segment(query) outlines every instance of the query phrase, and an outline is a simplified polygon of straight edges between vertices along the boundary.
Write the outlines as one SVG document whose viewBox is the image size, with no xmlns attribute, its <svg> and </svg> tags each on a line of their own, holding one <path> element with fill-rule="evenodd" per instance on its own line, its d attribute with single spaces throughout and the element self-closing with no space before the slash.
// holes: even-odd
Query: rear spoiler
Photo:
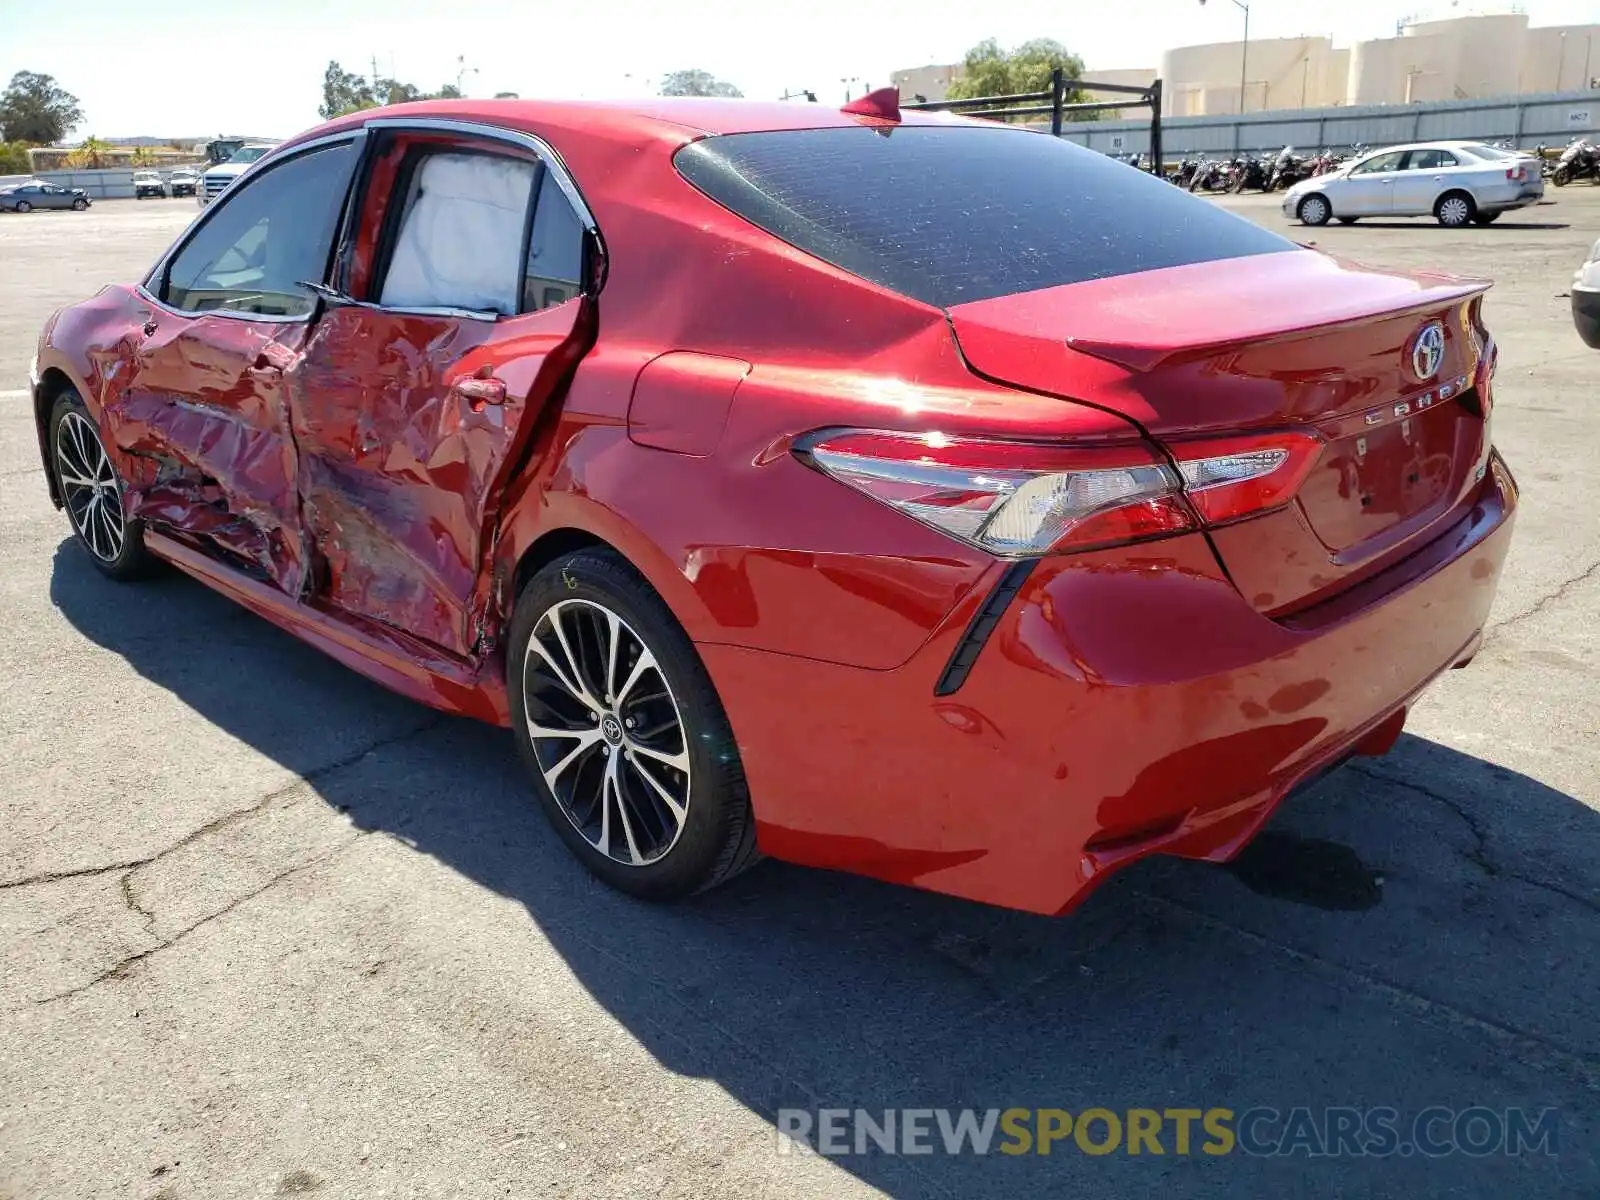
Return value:
<svg viewBox="0 0 1600 1200">
<path fill-rule="evenodd" d="M 1492 283 L 1432 273 L 1402 273 L 1344 263 L 1315 251 L 1300 249 L 1118 276 L 957 305 L 948 312 L 959 339 L 970 345 L 977 339 L 1020 337 L 1056 339 L 1070 349 L 1142 373 L 1171 358 L 1336 326 L 1350 326 L 1463 302 L 1486 292 Z"/>
</svg>

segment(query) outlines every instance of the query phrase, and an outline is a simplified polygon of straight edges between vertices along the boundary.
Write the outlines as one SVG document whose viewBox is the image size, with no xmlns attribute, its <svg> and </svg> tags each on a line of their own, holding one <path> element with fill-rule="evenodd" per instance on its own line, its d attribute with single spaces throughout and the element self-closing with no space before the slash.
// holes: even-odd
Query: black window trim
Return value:
<svg viewBox="0 0 1600 1200">
<path fill-rule="evenodd" d="M 554 179 L 578 218 L 586 236 L 594 242 L 593 252 L 605 259 L 605 242 L 590 208 L 564 161 L 551 144 L 538 136 L 517 130 L 455 118 L 376 118 L 365 123 L 364 129 L 371 132 L 444 132 L 468 138 L 509 145 L 534 154 L 542 170 L 536 175 L 525 224 L 519 274 L 519 312 L 508 315 L 438 307 L 389 307 L 370 300 L 354 301 L 359 305 L 387 313 L 450 316 L 485 321 L 511 320 L 528 314 L 521 311 L 520 300 L 521 280 L 525 280 L 532 221 L 539 200 L 540 184 L 546 173 Z M 348 279 L 349 258 L 354 246 L 352 223 L 359 217 L 360 205 L 348 204 L 337 239 L 338 256 L 333 277 L 343 282 Z M 365 154 L 357 169 L 355 193 L 364 195 L 371 168 L 371 153 Z M 590 287 L 587 277 L 580 286 L 580 294 L 591 295 L 599 289 Z"/>
<path fill-rule="evenodd" d="M 246 190 L 241 181 L 265 176 L 277 167 L 309 154 L 342 144 L 350 144 L 356 153 L 356 162 L 342 202 L 341 215 L 336 222 L 327 265 L 319 282 L 326 282 L 334 256 L 339 247 L 339 238 L 362 163 L 366 132 L 364 128 L 356 128 L 320 137 L 295 146 L 288 153 L 267 155 L 253 163 L 229 188 L 206 208 L 201 215 L 162 256 L 136 288 L 141 297 L 166 312 L 185 318 L 215 317 L 276 325 L 303 324 L 312 320 L 321 306 L 314 304 L 304 314 L 284 315 L 237 312 L 223 309 L 191 310 L 170 304 L 161 297 L 172 262 L 216 215 Z"/>
</svg>

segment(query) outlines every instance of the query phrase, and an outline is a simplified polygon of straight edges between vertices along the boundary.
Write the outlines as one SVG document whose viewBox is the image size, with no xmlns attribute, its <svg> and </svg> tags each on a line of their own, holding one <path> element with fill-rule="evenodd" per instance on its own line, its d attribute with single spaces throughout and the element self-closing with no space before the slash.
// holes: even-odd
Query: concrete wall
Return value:
<svg viewBox="0 0 1600 1200">
<path fill-rule="evenodd" d="M 82 188 L 92 200 L 130 198 L 135 194 L 132 169 L 42 171 L 30 176 L 0 176 L 0 186 L 35 179 L 65 187 Z"/>
<path fill-rule="evenodd" d="M 1324 146 L 1343 147 L 1359 142 L 1373 148 L 1410 141 L 1512 139 L 1517 146 L 1530 150 L 1540 143 L 1559 147 L 1575 136 L 1595 137 L 1600 121 L 1600 93 L 1570 90 L 1564 93 L 1487 100 L 1433 102 L 1401 107 L 1385 105 L 1277 111 L 1236 116 L 1175 117 L 1163 119 L 1163 153 L 1169 162 L 1202 153 L 1213 157 L 1278 150 L 1287 143 L 1311 152 Z M 1145 153 L 1149 148 L 1149 123 L 1142 119 L 1069 123 L 1061 136 L 1102 152 Z"/>
</svg>

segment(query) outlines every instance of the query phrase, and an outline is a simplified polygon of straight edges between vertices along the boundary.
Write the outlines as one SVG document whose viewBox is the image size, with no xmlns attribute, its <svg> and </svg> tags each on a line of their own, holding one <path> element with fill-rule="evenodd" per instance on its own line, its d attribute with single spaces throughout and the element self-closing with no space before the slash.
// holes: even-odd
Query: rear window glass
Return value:
<svg viewBox="0 0 1600 1200">
<path fill-rule="evenodd" d="M 1125 163 L 1044 134 L 1008 128 L 908 126 L 881 130 L 867 127 L 735 134 L 708 138 L 682 148 L 674 161 L 687 181 L 752 223 L 831 264 L 915 299 L 941 307 L 1047 287 L 1194 263 L 1291 250 L 1293 243 Z"/>
</svg>

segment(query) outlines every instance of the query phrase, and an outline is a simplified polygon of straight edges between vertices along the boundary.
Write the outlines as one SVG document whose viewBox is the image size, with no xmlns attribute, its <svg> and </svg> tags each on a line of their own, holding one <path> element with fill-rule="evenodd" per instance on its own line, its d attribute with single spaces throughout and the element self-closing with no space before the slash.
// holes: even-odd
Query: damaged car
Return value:
<svg viewBox="0 0 1600 1200">
<path fill-rule="evenodd" d="M 573 854 L 603 881 L 642 897 L 675 898 L 721 883 L 766 855 L 1043 913 L 1064 913 L 1115 870 L 1151 853 L 1221 861 L 1236 855 L 1288 795 L 1352 755 L 1385 753 L 1428 683 L 1475 656 L 1510 538 L 1518 489 L 1489 436 L 1497 350 L 1481 314 L 1485 282 L 1345 265 L 1082 147 L 1016 127 L 897 108 L 892 91 L 844 107 L 666 99 L 627 104 L 449 100 L 349 114 L 275 148 L 215 200 L 143 278 L 62 310 L 44 327 L 31 384 L 49 491 L 93 567 L 118 581 L 167 563 L 417 702 L 507 727 L 528 769 L 529 790 Z"/>
</svg>

